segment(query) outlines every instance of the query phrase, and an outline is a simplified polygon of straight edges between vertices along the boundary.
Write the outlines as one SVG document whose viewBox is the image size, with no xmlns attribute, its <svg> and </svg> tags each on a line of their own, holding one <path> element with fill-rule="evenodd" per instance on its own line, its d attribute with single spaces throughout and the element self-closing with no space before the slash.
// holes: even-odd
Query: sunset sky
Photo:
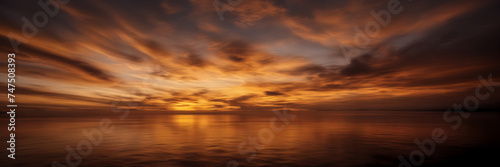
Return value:
<svg viewBox="0 0 500 167">
<path fill-rule="evenodd" d="M 136 108 L 142 112 L 195 111 L 266 111 L 286 105 L 290 110 L 305 111 L 355 110 L 440 110 L 448 108 L 472 94 L 479 83 L 476 77 L 492 75 L 495 81 L 500 76 L 499 39 L 500 24 L 498 20 L 500 3 L 495 0 L 474 1 L 466 0 L 425 0 L 401 1 L 402 12 L 391 15 L 391 20 L 387 26 L 380 26 L 380 32 L 369 37 L 370 41 L 356 55 L 344 56 L 341 46 L 355 46 L 356 27 L 364 31 L 367 24 L 376 21 L 370 11 L 387 10 L 387 1 L 370 1 L 244 0 L 231 11 L 225 11 L 222 22 L 211 1 L 86 1 L 74 0 L 66 4 L 59 4 L 60 11 L 32 38 L 20 45 L 16 58 L 17 82 L 16 99 L 26 112 L 108 112 L 113 104 L 121 103 L 127 99 L 137 104 Z M 32 15 L 41 10 L 36 1 L 26 2 L 10 1 L 0 4 L 0 23 L 2 66 L 7 67 L 7 53 L 14 52 L 8 37 L 9 31 L 22 37 L 23 16 L 32 21 Z M 500 95 L 494 95 L 481 103 L 481 108 L 500 109 Z M 6 70 L 2 70 L 1 86 L 6 87 Z"/>
</svg>

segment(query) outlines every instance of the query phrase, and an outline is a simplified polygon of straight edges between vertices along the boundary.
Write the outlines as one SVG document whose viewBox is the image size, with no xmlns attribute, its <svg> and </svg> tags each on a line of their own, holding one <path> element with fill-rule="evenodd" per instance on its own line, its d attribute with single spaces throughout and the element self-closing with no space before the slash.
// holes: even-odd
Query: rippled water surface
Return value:
<svg viewBox="0 0 500 167">
<path fill-rule="evenodd" d="M 54 161 L 67 165 L 66 157 L 68 153 L 66 145 L 76 150 L 78 143 L 88 138 L 81 131 L 99 128 L 99 121 L 103 118 L 111 119 L 114 130 L 109 133 L 103 133 L 102 142 L 97 146 L 93 146 L 89 156 L 82 156 L 81 166 L 225 166 L 229 161 L 238 162 L 240 166 L 399 166 L 398 155 L 403 155 L 407 160 L 409 152 L 420 148 L 414 143 L 415 139 L 423 140 L 431 137 L 432 129 L 443 128 L 448 138 L 446 142 L 436 145 L 435 152 L 430 156 L 426 156 L 424 166 L 462 165 L 493 162 L 499 154 L 496 150 L 500 147 L 499 113 L 472 113 L 471 117 L 463 120 L 463 124 L 456 131 L 450 128 L 454 122 L 447 123 L 442 120 L 442 112 L 374 111 L 353 111 L 345 112 L 298 113 L 281 132 L 262 133 L 262 137 L 272 142 L 263 146 L 257 135 L 270 126 L 270 121 L 274 116 L 271 112 L 255 114 L 202 114 L 182 115 L 178 114 L 164 115 L 132 115 L 123 120 L 113 117 L 63 118 L 26 118 L 17 120 L 16 160 L 7 160 L 3 158 L 0 166 L 49 166 Z M 256 153 L 254 160 L 247 161 L 252 154 L 240 154 L 238 147 L 241 143 L 246 151 L 254 149 Z M 258 145 L 250 146 L 249 137 L 256 137 Z M 5 130 L 0 138 L 8 141 Z M 6 156 L 6 151 L 2 151 L 2 156 Z M 275 125 L 280 127 L 284 124 L 279 123 Z"/>
</svg>

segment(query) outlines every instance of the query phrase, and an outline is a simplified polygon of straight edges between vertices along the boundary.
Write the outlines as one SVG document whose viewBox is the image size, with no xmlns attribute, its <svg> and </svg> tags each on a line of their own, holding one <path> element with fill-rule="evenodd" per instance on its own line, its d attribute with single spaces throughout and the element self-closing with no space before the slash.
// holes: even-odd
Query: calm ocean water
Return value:
<svg viewBox="0 0 500 167">
<path fill-rule="evenodd" d="M 407 159 L 410 152 L 419 148 L 413 140 L 431 138 L 431 133 L 434 128 L 443 128 L 448 138 L 446 142 L 436 145 L 435 153 L 426 157 L 424 166 L 448 166 L 455 165 L 464 166 L 475 163 L 484 164 L 495 161 L 499 154 L 497 150 L 500 146 L 500 113 L 482 112 L 472 113 L 470 118 L 463 120 L 462 126 L 455 131 L 450 128 L 452 124 L 442 121 L 442 112 L 378 111 L 363 111 L 337 112 L 305 113 L 293 113 L 297 116 L 280 132 L 273 132 L 272 136 L 262 135 L 271 142 L 255 149 L 255 159 L 247 163 L 250 154 L 239 154 L 238 147 L 242 142 L 246 142 L 243 148 L 250 149 L 249 136 L 257 137 L 262 130 L 268 128 L 270 120 L 275 116 L 271 113 L 247 114 L 200 114 L 182 115 L 178 114 L 166 115 L 132 115 L 122 121 L 114 117 L 106 117 L 111 119 L 115 128 L 111 133 L 103 133 L 102 142 L 90 150 L 90 155 L 82 157 L 81 166 L 215 166 L 225 166 L 230 161 L 234 160 L 241 166 L 399 166 L 398 155 L 402 155 Z M 81 133 L 83 129 L 91 130 L 99 127 L 100 117 L 83 118 L 18 118 L 16 129 L 16 160 L 8 160 L 2 157 L 0 166 L 49 166 L 54 160 L 66 165 L 67 145 L 75 149 L 80 141 L 88 139 Z M 1 140 L 6 140 L 7 131 L 2 131 Z M 7 151 L 2 151 L 1 155 L 6 157 Z"/>
</svg>

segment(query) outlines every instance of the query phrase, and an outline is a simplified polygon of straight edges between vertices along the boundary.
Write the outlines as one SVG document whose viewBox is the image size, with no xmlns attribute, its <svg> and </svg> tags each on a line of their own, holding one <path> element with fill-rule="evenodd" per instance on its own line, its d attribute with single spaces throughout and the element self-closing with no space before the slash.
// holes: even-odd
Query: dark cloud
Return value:
<svg viewBox="0 0 500 167">
<path fill-rule="evenodd" d="M 170 56 L 170 54 L 165 48 L 162 44 L 154 40 L 148 39 L 136 39 L 140 44 L 146 47 L 150 50 L 154 52 L 159 55 L 155 55 L 158 57 L 166 56 Z"/>
<path fill-rule="evenodd" d="M 226 58 L 234 62 L 244 62 L 248 57 L 252 56 L 252 49 L 249 44 L 246 43 L 241 41 L 233 41 L 226 44 L 226 45 L 222 47 L 222 51 Z"/>
<path fill-rule="evenodd" d="M 244 103 L 244 102 L 251 99 L 256 97 L 256 95 L 243 95 L 227 101 L 229 105 L 234 106 L 245 106 L 248 104 Z"/>
<path fill-rule="evenodd" d="M 308 18 L 310 19 L 314 18 L 314 12 L 318 10 L 331 10 L 340 9 L 347 6 L 349 1 L 347 0 L 336 0 L 338 1 L 324 0 L 311 1 L 303 0 L 276 0 L 278 1 L 274 1 L 275 5 L 286 9 L 287 14 L 292 16 Z"/>
<path fill-rule="evenodd" d="M 210 91 L 206 90 L 201 90 L 197 92 L 192 94 L 192 96 L 201 96 L 208 93 Z"/>
<path fill-rule="evenodd" d="M 276 96 L 285 95 L 283 93 L 276 91 L 265 91 L 265 93 L 264 91 L 265 95 L 270 96 Z"/>
<path fill-rule="evenodd" d="M 340 70 L 340 73 L 347 76 L 351 76 L 358 75 L 362 74 L 369 73 L 371 69 L 367 61 L 369 61 L 369 59 L 373 56 L 366 54 L 368 55 L 364 55 L 351 59 L 351 63 L 344 68 Z"/>
<path fill-rule="evenodd" d="M 193 53 L 189 53 L 186 62 L 187 60 L 187 64 L 193 66 L 199 67 L 203 67 L 207 65 L 207 63 L 200 55 Z"/>
<path fill-rule="evenodd" d="M 496 2 L 496 5 L 486 6 L 476 11 L 468 13 L 445 22 L 429 31 L 426 35 L 422 35 L 419 39 L 398 50 L 388 53 L 390 58 L 371 62 L 376 66 L 369 71 L 374 75 L 370 78 L 385 76 L 397 75 L 400 73 L 411 72 L 419 75 L 408 76 L 404 78 L 393 76 L 395 82 L 392 85 L 413 87 L 414 86 L 431 86 L 457 84 L 461 83 L 474 82 L 477 76 L 492 73 L 496 73 L 500 72 L 498 49 L 496 42 L 500 39 L 499 22 L 491 22 L 490 18 L 483 16 L 492 15 L 495 13 L 500 14 L 495 8 L 500 6 Z M 367 65 L 360 65 L 362 70 Z M 387 86 L 392 84 L 388 81 Z"/>
<path fill-rule="evenodd" d="M 86 74 L 92 77 L 105 81 L 113 81 L 114 77 L 103 70 L 99 68 L 81 60 L 71 58 L 53 53 L 43 50 L 27 44 L 22 44 L 19 49 L 23 54 L 36 57 L 45 60 L 51 61 L 54 63 L 59 63 L 69 68 L 73 68 Z M 6 37 L 2 36 L 0 40 L 2 42 L 2 46 L 10 46 L 10 40 Z M 5 47 L 1 49 L 5 49 L 10 50 L 10 48 L 5 48 Z"/>
<path fill-rule="evenodd" d="M 28 88 L 25 88 L 21 89 L 17 89 L 15 92 L 21 96 L 25 95 L 36 96 L 41 96 L 53 99 L 70 99 L 74 101 L 79 101 L 96 103 L 103 104 L 110 104 L 110 102 L 114 99 L 99 98 L 89 97 L 77 95 L 70 94 L 58 93 L 41 90 L 32 89 Z"/>
<path fill-rule="evenodd" d="M 34 55 L 63 64 L 64 65 L 75 68 L 93 77 L 95 77 L 102 80 L 109 81 L 113 81 L 114 77 L 99 68 L 88 63 L 80 60 L 73 59 L 55 54 L 48 52 L 33 47 L 29 47 L 27 46 L 22 48 L 22 52 L 26 53 L 30 55 Z"/>
<path fill-rule="evenodd" d="M 322 73 L 326 71 L 328 69 L 322 66 L 313 64 L 309 64 L 307 65 L 301 66 L 295 69 L 291 70 L 284 71 L 282 72 L 287 74 L 294 75 L 305 75 L 303 74 L 311 75 L 319 73 Z"/>
</svg>

